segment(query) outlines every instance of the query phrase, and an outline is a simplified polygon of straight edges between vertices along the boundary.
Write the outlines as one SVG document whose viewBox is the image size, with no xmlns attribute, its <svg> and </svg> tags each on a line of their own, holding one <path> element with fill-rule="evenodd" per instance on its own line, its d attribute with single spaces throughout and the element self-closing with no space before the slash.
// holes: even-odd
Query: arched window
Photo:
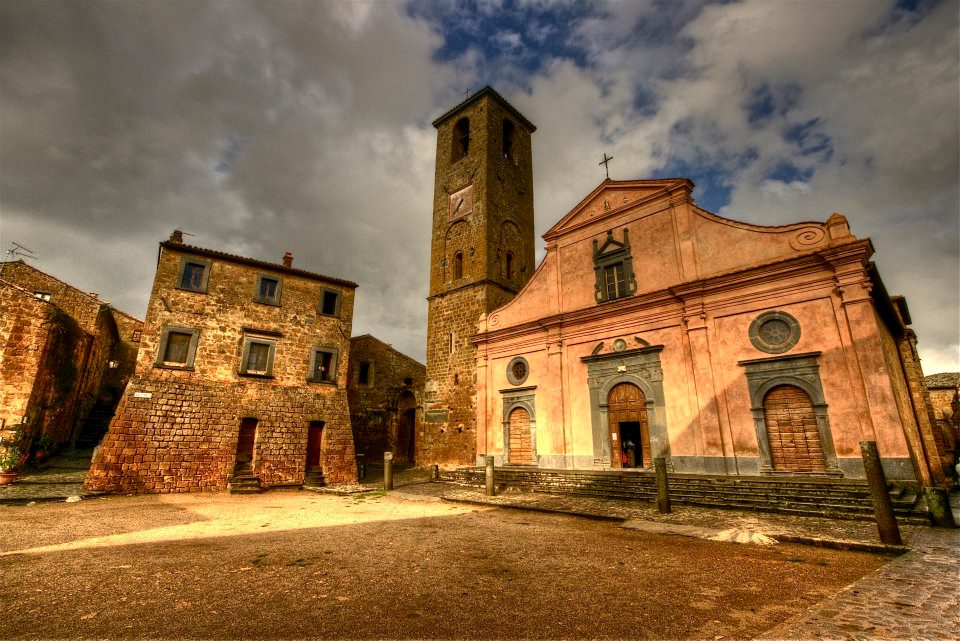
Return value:
<svg viewBox="0 0 960 641">
<path fill-rule="evenodd" d="M 463 278 L 463 253 L 459 251 L 455 253 L 453 261 L 453 279 L 456 280 Z"/>
<path fill-rule="evenodd" d="M 455 162 L 467 156 L 469 151 L 470 135 L 470 124 L 468 118 L 462 118 L 456 122 L 453 131 L 451 162 Z"/>
<path fill-rule="evenodd" d="M 506 255 L 505 270 L 505 275 L 508 280 L 512 280 L 514 276 L 514 258 L 513 253 L 508 251 Z"/>
<path fill-rule="evenodd" d="M 512 121 L 504 119 L 503 123 L 502 132 L 502 151 L 504 158 L 513 160 L 513 155 L 514 133 L 515 127 Z"/>
</svg>

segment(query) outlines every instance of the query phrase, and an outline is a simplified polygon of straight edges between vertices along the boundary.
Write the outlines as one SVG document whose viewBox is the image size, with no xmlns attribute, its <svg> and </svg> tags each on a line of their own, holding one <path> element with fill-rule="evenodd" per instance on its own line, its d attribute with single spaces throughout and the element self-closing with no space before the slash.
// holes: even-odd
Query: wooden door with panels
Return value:
<svg viewBox="0 0 960 641">
<path fill-rule="evenodd" d="M 629 468 L 652 467 L 652 461 L 649 432 L 649 423 L 647 413 L 645 396 L 637 386 L 629 383 L 620 383 L 613 387 L 608 395 L 608 422 L 610 433 L 611 457 L 611 468 Z"/>
</svg>

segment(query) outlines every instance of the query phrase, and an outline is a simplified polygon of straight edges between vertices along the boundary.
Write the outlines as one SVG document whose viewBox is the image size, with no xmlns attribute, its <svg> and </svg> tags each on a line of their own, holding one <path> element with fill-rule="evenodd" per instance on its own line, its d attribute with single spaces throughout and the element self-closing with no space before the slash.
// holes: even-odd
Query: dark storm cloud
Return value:
<svg viewBox="0 0 960 641">
<path fill-rule="evenodd" d="M 354 333 L 370 332 L 423 359 L 435 134 L 430 121 L 486 81 L 492 83 L 539 127 L 533 141 L 537 230 L 548 228 L 604 178 L 597 163 L 604 152 L 614 155 L 610 177 L 622 179 L 681 173 L 696 180 L 698 201 L 740 221 L 774 224 L 846 213 L 855 234 L 874 238 L 880 270 L 890 291 L 907 293 L 927 370 L 957 369 L 960 318 L 958 212 L 958 58 L 955 2 L 546 2 L 539 0 L 447 2 L 62 2 L 5 0 L 0 9 L 0 246 L 15 240 L 40 252 L 38 267 L 105 297 L 126 311 L 142 315 L 153 276 L 156 244 L 179 226 L 195 244 L 274 261 L 292 250 L 297 266 L 360 283 Z"/>
</svg>

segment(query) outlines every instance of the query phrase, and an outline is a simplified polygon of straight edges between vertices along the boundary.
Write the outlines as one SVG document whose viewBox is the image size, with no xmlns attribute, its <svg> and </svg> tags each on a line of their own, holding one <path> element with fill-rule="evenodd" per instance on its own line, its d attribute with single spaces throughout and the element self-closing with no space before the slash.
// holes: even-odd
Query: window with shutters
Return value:
<svg viewBox="0 0 960 641">
<path fill-rule="evenodd" d="M 173 326 L 168 326 L 162 330 L 157 357 L 154 366 L 163 368 L 192 370 L 199 337 L 199 330 L 192 328 Z"/>
<path fill-rule="evenodd" d="M 595 239 L 593 243 L 593 257 L 596 281 L 595 288 L 595 299 L 597 303 L 608 302 L 631 296 L 637 291 L 637 284 L 632 267 L 632 260 L 628 235 L 628 230 L 623 228 L 623 242 L 615 240 L 612 231 L 608 231 L 605 241 L 602 245 Z"/>
</svg>

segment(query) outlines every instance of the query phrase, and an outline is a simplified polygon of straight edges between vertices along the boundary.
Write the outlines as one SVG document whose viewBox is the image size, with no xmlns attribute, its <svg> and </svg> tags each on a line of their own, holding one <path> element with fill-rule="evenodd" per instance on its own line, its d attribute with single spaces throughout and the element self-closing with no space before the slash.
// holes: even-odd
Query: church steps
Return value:
<svg viewBox="0 0 960 641">
<path fill-rule="evenodd" d="M 790 479 L 779 477 L 709 477 L 677 474 L 669 477 L 671 501 L 678 504 L 729 509 L 741 509 L 797 515 L 869 520 L 873 518 L 873 509 L 868 487 L 865 482 L 829 479 Z M 515 488 L 526 491 L 652 502 L 656 500 L 656 483 L 654 473 L 647 472 L 538 470 L 503 467 L 496 471 L 498 487 Z M 917 495 L 912 489 L 902 485 L 893 485 L 890 490 L 895 512 L 902 522 L 928 523 L 926 515 L 916 509 Z M 476 487 L 485 484 L 485 471 L 481 468 L 461 468 L 444 475 L 444 480 Z"/>
</svg>

